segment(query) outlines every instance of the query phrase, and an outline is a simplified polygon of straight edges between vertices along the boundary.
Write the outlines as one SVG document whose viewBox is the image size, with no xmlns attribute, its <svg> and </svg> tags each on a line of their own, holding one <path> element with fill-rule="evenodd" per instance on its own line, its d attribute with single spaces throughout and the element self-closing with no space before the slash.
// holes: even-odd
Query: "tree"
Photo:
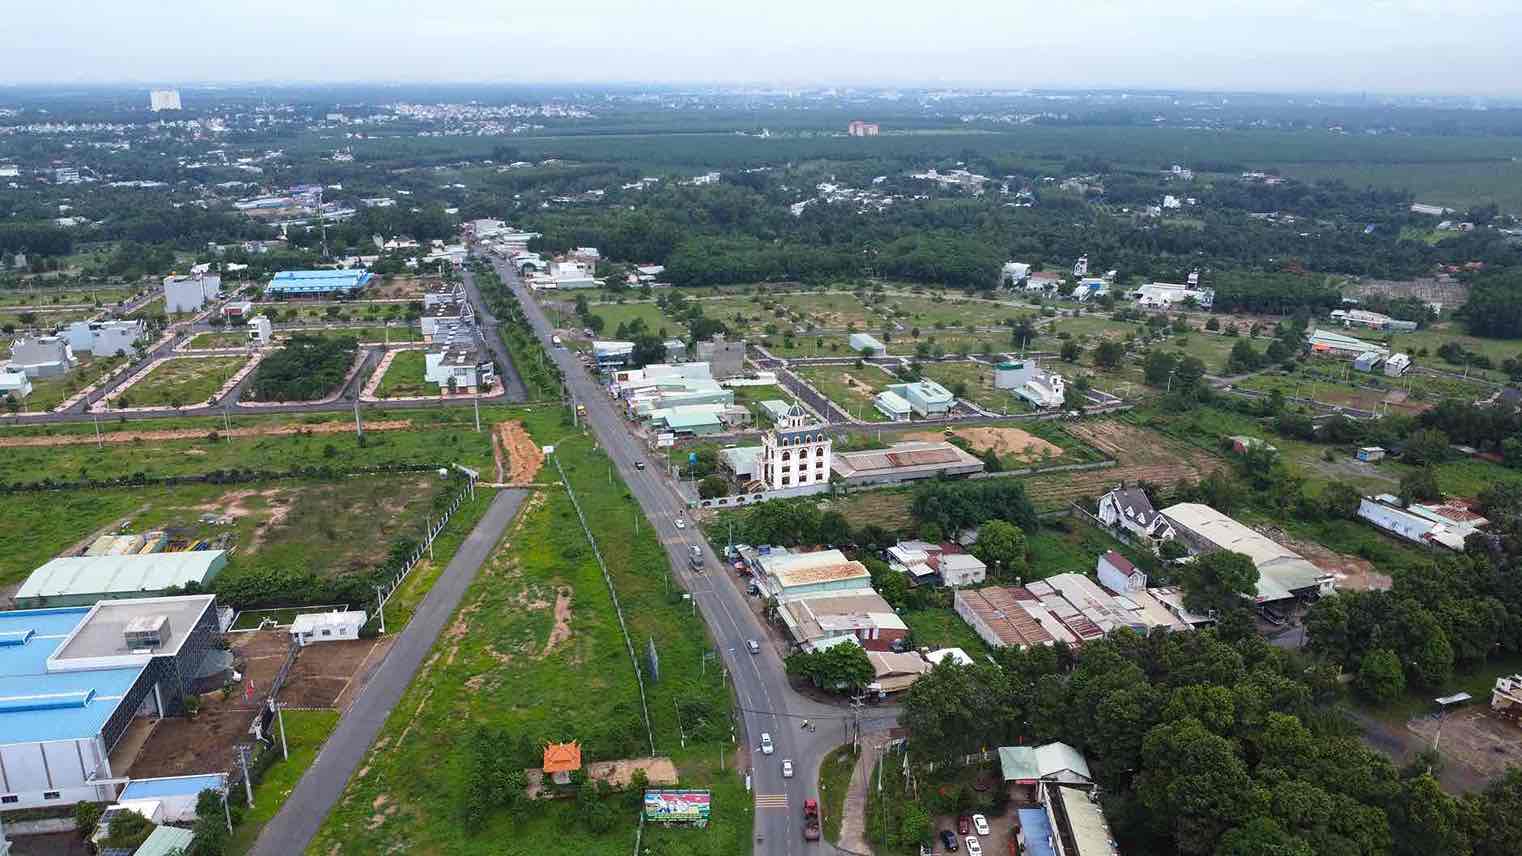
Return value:
<svg viewBox="0 0 1522 856">
<path fill-rule="evenodd" d="M 1263 357 L 1252 346 L 1249 340 L 1241 339 L 1233 345 L 1228 360 L 1228 370 L 1234 373 L 1242 373 L 1255 370 L 1261 366 Z"/>
<path fill-rule="evenodd" d="M 1185 603 L 1189 609 L 1201 614 L 1222 613 L 1243 607 L 1243 598 L 1255 595 L 1259 574 L 1251 558 L 1243 554 L 1224 550 L 1203 554 L 1180 566 L 1178 576 L 1185 593 Z"/>
<path fill-rule="evenodd" d="M 993 520 L 983 523 L 978 532 L 978 540 L 974 543 L 971 553 L 991 568 L 995 577 L 1006 578 L 1022 576 L 1026 570 L 1026 558 L 1027 546 L 1024 534 L 1017 526 L 1002 520 Z"/>
<path fill-rule="evenodd" d="M 784 661 L 785 669 L 790 676 L 806 678 L 820 688 L 849 694 L 859 691 L 874 679 L 875 671 L 865 651 L 859 644 L 836 644 L 822 651 L 799 652 L 790 656 Z"/>
<path fill-rule="evenodd" d="M 1218 839 L 1231 826 L 1250 814 L 1255 798 L 1247 768 L 1227 738 L 1211 733 L 1196 719 L 1190 718 L 1153 727 L 1143 742 L 1143 767 L 1135 789 L 1143 804 L 1172 831 L 1179 853 L 1204 854 L 1214 851 Z"/>
<path fill-rule="evenodd" d="M 1168 385 L 1170 375 L 1177 369 L 1180 359 L 1171 353 L 1159 349 L 1155 349 L 1148 352 L 1143 361 L 1144 380 L 1148 385 L 1161 388 Z"/>
<path fill-rule="evenodd" d="M 1347 482 L 1338 481 L 1330 483 L 1324 487 L 1320 496 L 1320 505 L 1323 513 L 1326 517 L 1334 519 L 1355 519 L 1363 494 L 1353 485 Z"/>
<path fill-rule="evenodd" d="M 76 830 L 82 838 L 89 839 L 93 834 L 105 807 L 103 803 L 81 801 L 75 804 L 74 815 Z"/>
<path fill-rule="evenodd" d="M 1429 465 L 1418 470 L 1409 473 L 1400 480 L 1400 490 L 1403 501 L 1407 503 L 1441 500 L 1442 494 L 1438 483 L 1435 469 Z"/>
<path fill-rule="evenodd" d="M 711 475 L 702 479 L 697 486 L 700 499 L 712 499 L 727 496 L 729 492 L 729 483 L 724 477 L 717 475 Z"/>
<path fill-rule="evenodd" d="M 1441 463 L 1448 457 L 1450 450 L 1450 439 L 1443 431 L 1435 429 L 1423 429 L 1415 432 L 1409 437 L 1402 455 L 1403 462 L 1417 466 L 1425 466 Z"/>
<path fill-rule="evenodd" d="M 909 848 L 928 843 L 930 839 L 932 820 L 928 812 L 918 802 L 906 802 L 903 807 L 903 814 L 897 833 L 897 840 L 900 847 Z"/>
<path fill-rule="evenodd" d="M 1113 340 L 1107 339 L 1100 342 L 1094 353 L 1094 363 L 1096 367 L 1107 368 L 1113 368 L 1119 365 L 1125 354 L 1125 346 L 1120 342 Z"/>
<path fill-rule="evenodd" d="M 136 811 L 124 811 L 114 814 L 110 822 L 108 832 L 102 844 L 109 848 L 132 851 L 142 844 L 157 826 Z"/>
<path fill-rule="evenodd" d="M 853 543 L 852 531 L 848 519 L 839 511 L 829 511 L 820 515 L 817 527 L 817 537 L 820 542 L 831 545 L 843 545 Z"/>
<path fill-rule="evenodd" d="M 1376 649 L 1365 654 L 1361 661 L 1353 686 L 1362 697 L 1376 704 L 1386 704 L 1399 698 L 1405 691 L 1405 677 L 1399 658 L 1394 652 L 1387 649 Z"/>
<path fill-rule="evenodd" d="M 1060 357 L 1064 362 L 1073 363 L 1079 359 L 1082 353 L 1083 349 L 1076 341 L 1068 340 L 1063 343 L 1060 349 Z"/>
</svg>

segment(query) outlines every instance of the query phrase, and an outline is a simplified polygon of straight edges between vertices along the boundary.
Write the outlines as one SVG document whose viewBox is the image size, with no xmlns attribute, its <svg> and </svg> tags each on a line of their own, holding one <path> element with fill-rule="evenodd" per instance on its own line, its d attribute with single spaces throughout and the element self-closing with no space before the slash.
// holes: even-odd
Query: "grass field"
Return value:
<svg viewBox="0 0 1522 856">
<path fill-rule="evenodd" d="M 599 304 L 591 307 L 592 313 L 604 319 L 604 326 L 599 336 L 606 338 L 616 338 L 616 331 L 620 324 L 632 323 L 636 319 L 643 320 L 650 333 L 670 338 L 683 338 L 688 334 L 685 325 L 664 315 L 655 303 L 630 303 L 628 304 Z M 565 318 L 574 318 L 568 311 Z"/>
<path fill-rule="evenodd" d="M 1067 517 L 1026 536 L 1029 553 L 1028 580 L 1041 579 L 1058 573 L 1071 572 L 1093 575 L 1096 571 L 1098 557 L 1110 550 L 1115 550 L 1139 565 L 1150 566 L 1152 562 L 1147 554 L 1119 541 L 1104 531 L 1079 519 Z"/>
<path fill-rule="evenodd" d="M 23 306 L 47 307 L 59 305 L 84 305 L 93 306 L 117 302 L 135 293 L 136 289 L 127 287 L 99 286 L 48 286 L 25 288 L 7 288 L 0 291 L 0 308 Z"/>
<path fill-rule="evenodd" d="M 634 671 L 617 624 L 608 591 L 566 494 L 553 490 L 534 495 L 492 555 L 427 664 L 391 714 L 378 741 L 313 844 L 314 852 L 340 854 L 390 852 L 540 854 L 623 854 L 630 850 L 638 815 L 623 796 L 609 797 L 616 821 L 610 831 L 596 834 L 578 819 L 574 800 L 543 801 L 515 817 L 502 810 L 484 818 L 484 830 L 472 836 L 462 826 L 459 807 L 469 774 L 464 747 L 479 724 L 505 729 L 512 743 L 502 747 L 515 766 L 534 767 L 544 741 L 579 739 L 586 761 L 648 754 Z M 751 804 L 737 775 L 716 771 L 717 740 L 728 740 L 727 698 L 716 669 L 699 677 L 705 630 L 675 593 L 666 595 L 667 560 L 649 527 L 634 531 L 636 507 L 620 483 L 606 483 L 606 457 L 550 410 L 530 414 L 529 427 L 537 442 L 553 443 L 589 519 L 602 521 L 596 533 L 636 640 L 654 639 L 661 652 L 661 680 L 650 685 L 649 707 L 657 752 L 675 756 L 684 785 L 714 788 L 714 820 L 706 830 L 646 829 L 645 840 L 697 854 L 733 854 L 747 849 Z M 685 752 L 680 748 L 678 716 L 689 741 Z"/>
<path fill-rule="evenodd" d="M 240 369 L 247 360 L 243 357 L 208 357 L 204 358 L 172 358 L 160 364 L 146 376 L 123 392 L 116 402 L 119 407 L 192 406 L 206 403 L 228 379 Z"/>
<path fill-rule="evenodd" d="M 993 385 L 993 367 L 981 363 L 969 362 L 965 363 L 933 363 L 922 366 L 922 375 L 943 385 L 959 397 L 966 398 L 987 410 L 997 413 L 1023 413 L 1031 409 L 1027 402 L 1007 390 L 996 390 Z"/>
<path fill-rule="evenodd" d="M 96 448 L 92 423 L 0 429 L 0 452 L 6 465 L 0 477 L 11 483 L 128 477 L 138 472 L 154 477 L 196 475 L 234 468 L 283 472 L 302 467 L 332 467 L 345 471 L 362 466 L 404 463 L 439 466 L 456 463 L 487 472 L 494 466 L 490 435 L 476 430 L 470 409 L 394 410 L 371 406 L 363 412 L 369 426 L 363 446 L 354 437 L 352 420 L 345 422 L 330 414 L 234 416 L 228 420 L 233 432 L 268 432 L 240 436 L 228 435 L 221 417 L 205 417 L 100 422 L 104 446 Z M 483 427 L 505 418 L 514 418 L 519 411 L 497 406 L 481 408 Z M 48 437 L 79 442 L 68 445 L 7 445 L 22 442 L 45 442 Z M 185 432 L 172 437 L 159 432 Z M 385 424 L 394 430 L 379 430 Z"/>
<path fill-rule="evenodd" d="M 80 491 L 8 494 L 0 495 L 0 519 L 4 520 L 2 530 L 7 549 L 0 552 L 0 586 L 18 583 L 32 571 L 92 532 L 114 522 L 155 501 L 164 489 Z"/>
<path fill-rule="evenodd" d="M 33 391 L 23 402 L 23 412 L 41 412 L 50 410 L 121 365 L 127 358 L 119 357 L 95 358 L 88 355 L 82 355 L 76 368 L 63 376 L 33 381 Z"/>
<path fill-rule="evenodd" d="M 336 726 L 340 714 L 335 710 L 289 710 L 282 713 L 286 738 L 289 744 L 289 758 L 280 760 L 268 769 L 254 791 L 254 806 L 246 811 L 240 824 L 235 827 L 226 851 L 230 854 L 246 853 L 251 849 L 264 825 L 275 816 L 307 769 L 314 761 L 322 745 Z"/>
<path fill-rule="evenodd" d="M 376 391 L 376 395 L 381 398 L 436 396 L 440 393 L 439 385 L 426 381 L 424 377 L 426 357 L 424 351 L 403 351 L 396 354 Z"/>
<path fill-rule="evenodd" d="M 822 816 L 822 829 L 824 840 L 831 842 L 839 842 L 843 807 L 857 757 L 849 743 L 831 750 L 821 761 L 818 783 L 818 791 L 820 795 L 820 812 Z"/>
<path fill-rule="evenodd" d="M 190 340 L 188 347 L 194 349 L 213 349 L 222 348 L 245 347 L 251 345 L 248 330 L 238 330 L 236 331 L 208 332 L 199 334 Z"/>
<path fill-rule="evenodd" d="M 886 417 L 877 410 L 873 403 L 874 396 L 895 380 L 877 368 L 866 366 L 859 369 L 849 365 L 804 367 L 796 369 L 795 373 L 809 382 L 823 394 L 858 418 L 873 422 L 888 421 Z"/>
<path fill-rule="evenodd" d="M 987 646 L 971 627 L 950 608 L 913 609 L 902 611 L 901 617 L 910 628 L 914 646 L 935 649 L 950 647 L 961 647 L 966 653 L 975 658 L 987 652 Z"/>
</svg>

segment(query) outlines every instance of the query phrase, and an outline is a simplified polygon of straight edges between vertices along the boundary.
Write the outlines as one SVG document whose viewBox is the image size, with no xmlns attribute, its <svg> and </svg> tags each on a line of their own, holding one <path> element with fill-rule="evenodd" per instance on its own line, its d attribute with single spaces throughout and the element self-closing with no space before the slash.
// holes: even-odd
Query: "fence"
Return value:
<svg viewBox="0 0 1522 856">
<path fill-rule="evenodd" d="M 431 556 L 434 541 L 463 502 L 475 496 L 476 477 L 467 473 L 467 484 L 455 497 L 447 508 L 440 516 L 438 520 L 432 522 L 427 531 L 424 540 L 411 554 L 395 576 L 388 582 L 377 587 L 380 591 L 378 609 L 383 610 L 390 598 L 405 580 L 410 572 L 425 555 Z"/>
<path fill-rule="evenodd" d="M 551 459 L 554 463 L 588 540 L 591 545 L 598 564 L 607 585 L 634 670 L 641 699 L 642 709 L 651 755 L 656 754 L 642 670 L 627 627 L 623 611 L 610 573 L 607 568 L 597 543 L 571 486 L 556 455 L 551 455 Z"/>
</svg>

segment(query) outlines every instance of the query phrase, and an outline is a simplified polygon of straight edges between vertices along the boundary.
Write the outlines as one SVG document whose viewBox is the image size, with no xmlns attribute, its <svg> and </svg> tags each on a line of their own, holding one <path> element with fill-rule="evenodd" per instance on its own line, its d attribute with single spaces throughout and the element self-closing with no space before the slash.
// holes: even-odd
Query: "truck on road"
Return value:
<svg viewBox="0 0 1522 856">
<path fill-rule="evenodd" d="M 803 820 L 802 833 L 805 841 L 819 841 L 821 834 L 821 830 L 818 803 L 816 799 L 805 799 L 803 806 Z"/>
</svg>

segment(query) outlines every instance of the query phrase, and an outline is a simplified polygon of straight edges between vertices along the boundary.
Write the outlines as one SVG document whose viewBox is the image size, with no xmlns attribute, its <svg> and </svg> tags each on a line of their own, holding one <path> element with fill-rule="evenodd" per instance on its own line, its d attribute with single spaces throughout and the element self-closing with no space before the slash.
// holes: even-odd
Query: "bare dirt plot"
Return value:
<svg viewBox="0 0 1522 856">
<path fill-rule="evenodd" d="M 633 779 L 634 772 L 641 769 L 645 771 L 649 784 L 656 786 L 670 786 L 678 783 L 678 775 L 674 763 L 668 757 L 653 757 L 587 763 L 583 769 L 589 779 L 607 781 L 615 789 L 627 787 Z M 527 794 L 530 799 L 537 799 L 543 787 L 543 772 L 539 769 L 529 769 L 525 771 L 528 783 Z"/>
<path fill-rule="evenodd" d="M 1478 772 L 1485 780 L 1503 775 L 1508 767 L 1522 765 L 1522 728 L 1495 717 L 1486 708 L 1472 708 L 1444 716 L 1441 720 L 1426 717 L 1410 720 L 1406 727 L 1429 742 L 1437 734 L 1439 751 L 1446 757 Z"/>
<path fill-rule="evenodd" d="M 548 637 L 542 656 L 547 655 L 553 651 L 557 645 L 571 637 L 572 633 L 570 624 L 573 590 L 568 586 L 558 586 L 556 594 L 556 600 L 554 606 L 554 615 L 555 623 Z"/>
<path fill-rule="evenodd" d="M 1293 538 L 1279 529 L 1265 529 L 1265 534 L 1278 543 L 1293 550 L 1319 568 L 1334 574 L 1338 589 L 1355 591 L 1378 590 L 1389 590 L 1393 584 L 1392 578 L 1386 574 L 1379 573 L 1372 562 L 1359 557 L 1338 553 L 1316 543 Z"/>
<path fill-rule="evenodd" d="M 1063 454 L 1062 448 L 1043 439 L 1017 428 L 1003 427 L 963 427 L 954 429 L 951 433 L 968 441 L 974 450 L 979 453 L 992 449 L 999 456 L 1010 456 L 1024 462 L 1039 461 L 1044 457 L 1057 458 Z M 927 432 L 910 436 L 916 439 L 942 439 L 941 435 L 934 432 Z"/>
<path fill-rule="evenodd" d="M 243 437 L 286 436 L 300 433 L 319 434 L 347 433 L 354 430 L 353 422 L 325 422 L 312 424 L 285 424 L 237 428 L 217 432 L 223 437 Z M 102 434 L 99 442 L 111 444 L 128 443 L 140 440 L 151 441 L 193 439 L 205 439 L 208 431 L 195 429 L 166 429 L 142 431 L 121 431 Z M 46 436 L 0 436 L 0 447 L 40 447 L 96 444 L 97 440 L 93 434 Z M 365 431 L 407 430 L 412 427 L 410 420 L 378 420 L 364 424 Z"/>
<path fill-rule="evenodd" d="M 514 420 L 500 423 L 496 426 L 496 432 L 506 453 L 508 464 L 508 481 L 515 484 L 532 483 L 544 461 L 543 450 L 529 435 L 521 422 Z"/>
<path fill-rule="evenodd" d="M 339 707 L 342 700 L 351 701 L 358 696 L 358 690 L 374 668 L 382 659 L 395 636 L 373 639 L 345 640 L 309 645 L 303 648 L 280 695 L 281 702 L 292 707 L 311 707 L 326 708 Z"/>
<path fill-rule="evenodd" d="M 156 725 L 151 736 L 126 774 L 136 778 L 187 775 L 230 769 L 233 763 L 233 746 L 252 740 L 247 731 L 255 715 L 254 711 L 229 709 L 212 711 L 203 710 L 193 719 L 174 717 L 164 719 Z"/>
<path fill-rule="evenodd" d="M 1061 504 L 1080 496 L 1096 496 L 1121 482 L 1147 481 L 1155 484 L 1169 486 L 1183 482 L 1195 482 L 1225 465 L 1221 459 L 1205 451 L 1152 432 L 1116 421 L 1094 421 L 1066 425 L 1067 432 L 1116 459 L 1117 463 L 1114 467 L 1033 477 L 1026 480 L 1027 495 L 1040 507 Z"/>
</svg>

